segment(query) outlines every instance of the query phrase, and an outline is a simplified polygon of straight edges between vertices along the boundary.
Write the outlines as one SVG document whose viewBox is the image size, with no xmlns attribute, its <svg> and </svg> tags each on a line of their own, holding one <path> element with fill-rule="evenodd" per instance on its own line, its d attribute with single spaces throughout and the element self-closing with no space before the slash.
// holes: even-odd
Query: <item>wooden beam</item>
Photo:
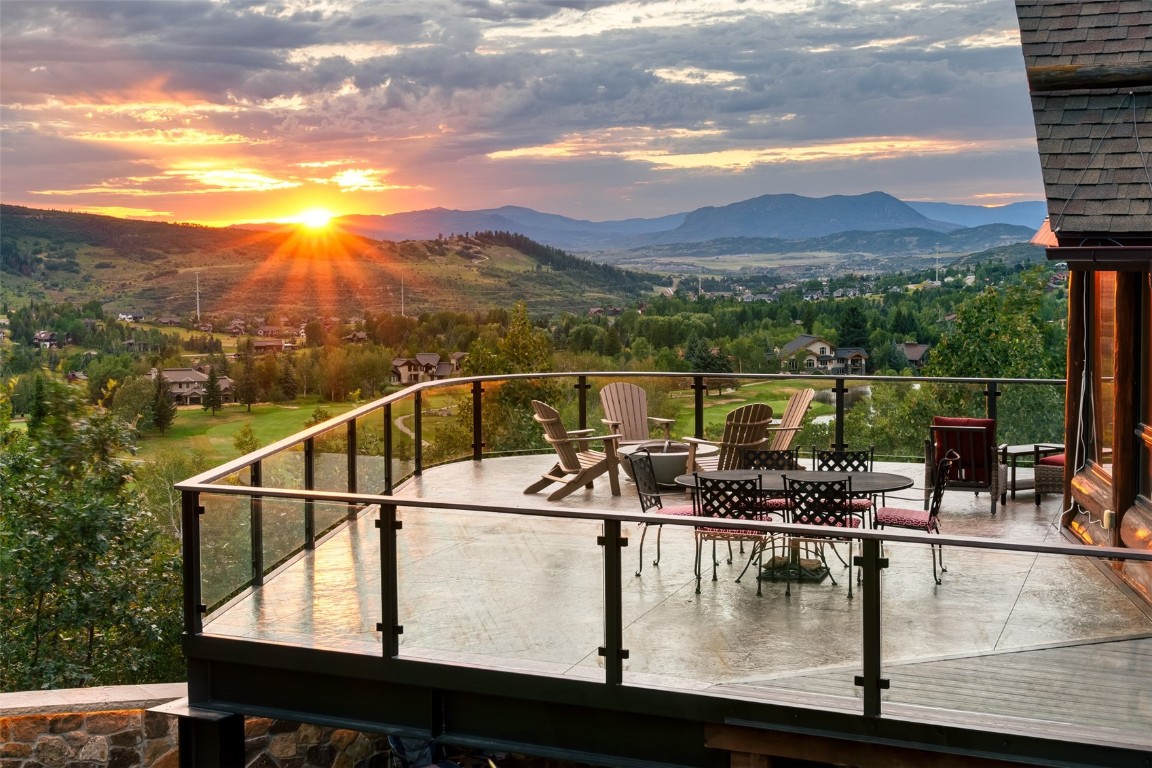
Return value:
<svg viewBox="0 0 1152 768">
<path fill-rule="evenodd" d="M 1036 66 L 1026 68 L 1030 91 L 1034 93 L 1051 91 L 1135 87 L 1152 87 L 1152 63 L 1141 62 L 1129 65 L 1071 64 Z"/>
</svg>

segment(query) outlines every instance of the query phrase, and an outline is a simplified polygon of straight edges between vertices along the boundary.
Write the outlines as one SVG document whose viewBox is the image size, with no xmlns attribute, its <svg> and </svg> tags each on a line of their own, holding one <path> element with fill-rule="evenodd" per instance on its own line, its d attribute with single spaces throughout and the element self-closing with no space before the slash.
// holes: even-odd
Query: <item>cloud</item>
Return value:
<svg viewBox="0 0 1152 768">
<path fill-rule="evenodd" d="M 421 204 L 472 207 L 551 200 L 559 213 L 604 197 L 603 214 L 619 214 L 626 199 L 632 215 L 656 215 L 712 202 L 724 178 L 741 189 L 753 178 L 777 188 L 783 179 L 807 188 L 831 165 L 864 184 L 884 166 L 891 193 L 923 188 L 928 156 L 1036 158 L 1030 112 L 1012 0 L 894 4 L 877 0 L 658 0 L 654 2 L 498 0 L 286 0 L 278 3 L 168 1 L 54 3 L 6 0 L 0 20 L 0 91 L 6 172 L 0 182 L 4 200 L 25 200 L 37 190 L 68 190 L 98 206 L 114 195 L 188 195 L 190 188 L 242 190 L 269 198 L 288 189 L 341 188 L 375 213 Z M 62 172 L 47 183 L 33 171 L 48 146 L 65 147 L 77 174 L 71 186 Z M 251 186 L 188 177 L 189 164 L 252 173 Z M 1020 184 L 1023 194 L 1040 195 L 1039 171 Z M 11 141 L 33 153 L 12 165 Z M 680 204 L 664 209 L 679 184 Z M 124 180 L 146 180 L 130 194 Z M 772 167 L 769 178 L 749 169 Z M 189 203 L 180 217 L 196 218 Z M 160 196 L 157 207 L 178 205 Z"/>
</svg>

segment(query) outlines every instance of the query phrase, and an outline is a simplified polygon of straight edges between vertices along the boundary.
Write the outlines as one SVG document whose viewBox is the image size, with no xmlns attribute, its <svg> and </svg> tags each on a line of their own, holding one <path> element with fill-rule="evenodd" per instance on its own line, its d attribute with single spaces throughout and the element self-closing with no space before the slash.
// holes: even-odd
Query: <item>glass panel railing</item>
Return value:
<svg viewBox="0 0 1152 768">
<path fill-rule="evenodd" d="M 943 555 L 948 569 L 939 588 L 932 581 L 928 547 L 918 544 L 890 544 L 886 549 L 892 564 L 884 575 L 884 674 L 892 683 L 884 698 L 889 705 L 901 705 L 901 716 L 915 716 L 912 707 L 928 707 L 935 719 L 948 711 L 979 715 L 984 724 L 1023 733 L 1033 729 L 1024 720 L 1073 741 L 1136 743 L 1152 732 L 1152 708 L 1148 708 L 1148 660 L 1152 644 L 1152 620 L 1096 562 L 1086 557 L 947 547 Z"/>
<path fill-rule="evenodd" d="M 386 487 L 385 431 L 388 427 L 384 420 L 384 409 L 381 408 L 356 420 L 357 445 L 356 474 L 356 488 L 363 493 L 382 493 Z"/>
<path fill-rule="evenodd" d="M 599 522 L 503 514 L 403 508 L 399 512 L 404 526 L 398 533 L 399 590 L 400 655 L 404 657 L 461 662 L 470 665 L 603 679 L 597 650 L 603 642 L 603 572 Z"/>
<path fill-rule="evenodd" d="M 850 562 L 848 542 L 824 543 L 822 561 L 816 541 L 789 541 L 780 536 L 756 563 L 750 545 L 732 541 L 729 563 L 729 541 L 702 540 L 700 594 L 696 594 L 695 537 L 693 527 L 670 524 L 650 529 L 645 536 L 642 573 L 636 577 L 640 531 L 631 532 L 623 570 L 624 646 L 629 652 L 624 674 L 625 683 L 689 689 L 723 689 L 741 697 L 797 703 L 859 713 L 861 706 L 853 680 L 861 671 L 861 596 L 856 579 L 859 568 L 846 566 L 840 559 Z M 659 566 L 655 567 L 657 533 L 661 538 Z M 713 581 L 713 550 L 717 580 Z"/>
<path fill-rule="evenodd" d="M 390 415 L 391 420 L 387 427 L 391 431 L 394 484 L 398 484 L 413 474 L 415 467 L 414 419 L 415 407 L 415 400 L 413 396 L 407 396 L 395 401 L 391 404 Z"/>
<path fill-rule="evenodd" d="M 348 429 L 346 424 L 341 424 L 315 436 L 313 440 L 314 450 L 313 467 L 314 475 L 313 490 L 348 491 Z"/>
<path fill-rule="evenodd" d="M 290 489 L 301 489 L 305 488 L 304 475 L 304 454 L 302 444 L 283 451 L 275 453 L 262 459 L 262 486 Z"/>
<path fill-rule="evenodd" d="M 442 386 L 425 392 L 421 404 L 422 409 L 421 420 L 424 464 L 424 468 L 472 457 L 473 431 L 471 385 Z"/>
<path fill-rule="evenodd" d="M 200 520 L 201 597 L 210 614 L 229 598 L 252 583 L 252 545 L 250 503 L 248 497 L 202 493 L 199 499 L 204 511 Z"/>
<path fill-rule="evenodd" d="M 264 573 L 268 573 L 282 564 L 290 557 L 303 549 L 305 542 L 305 502 L 301 500 L 280 498 L 265 498 L 261 500 L 262 555 Z"/>
</svg>

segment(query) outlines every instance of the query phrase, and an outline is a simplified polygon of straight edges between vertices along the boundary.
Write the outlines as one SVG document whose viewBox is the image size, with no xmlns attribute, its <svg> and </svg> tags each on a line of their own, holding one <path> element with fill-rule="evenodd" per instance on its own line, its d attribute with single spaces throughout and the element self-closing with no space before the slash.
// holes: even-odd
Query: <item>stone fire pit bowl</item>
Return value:
<svg viewBox="0 0 1152 768">
<path fill-rule="evenodd" d="M 651 457 L 656 481 L 660 486 L 675 487 L 675 477 L 685 474 L 689 445 L 683 442 L 659 440 L 653 440 L 649 442 L 620 445 L 617 452 L 620 458 L 620 464 L 628 478 L 634 480 L 630 457 L 632 453 L 642 448 L 647 449 Z M 715 455 L 719 450 L 718 446 L 697 444 L 697 456 L 706 456 Z"/>
</svg>

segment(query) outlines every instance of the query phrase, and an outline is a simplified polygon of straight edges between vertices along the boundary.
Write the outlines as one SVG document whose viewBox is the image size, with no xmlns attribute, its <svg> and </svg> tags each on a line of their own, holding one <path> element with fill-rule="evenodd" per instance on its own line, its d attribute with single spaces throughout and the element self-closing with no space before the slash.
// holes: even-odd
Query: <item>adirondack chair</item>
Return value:
<svg viewBox="0 0 1152 768">
<path fill-rule="evenodd" d="M 766 431 L 771 422 L 772 410 L 770 406 L 760 403 L 754 403 L 737 408 L 727 414 L 721 440 L 717 442 L 690 437 L 681 438 L 681 442 L 688 443 L 687 472 L 735 469 L 740 468 L 744 449 L 767 447 Z M 701 445 L 715 445 L 720 449 L 715 455 L 706 457 L 697 455 L 697 448 Z"/>
<path fill-rule="evenodd" d="M 613 496 L 620 496 L 616 447 L 619 435 L 614 434 L 597 436 L 589 429 L 570 431 L 566 430 L 557 411 L 549 405 L 533 399 L 534 420 L 543 427 L 546 440 L 556 452 L 558 459 L 557 463 L 537 481 L 524 490 L 525 495 L 535 493 L 554 483 L 561 485 L 548 496 L 549 501 L 559 500 L 583 487 L 592 488 L 594 478 L 607 473 Z M 593 450 L 588 447 L 589 442 L 603 442 L 603 450 Z"/>
<path fill-rule="evenodd" d="M 816 391 L 810 387 L 796 392 L 790 397 L 780 421 L 779 425 L 769 426 L 768 432 L 772 439 L 770 450 L 785 450 L 789 448 L 794 437 L 801 427 L 803 419 L 810 406 Z"/>
<path fill-rule="evenodd" d="M 621 444 L 647 442 L 650 438 L 650 425 L 656 425 L 663 428 L 665 439 L 671 440 L 670 431 L 673 419 L 647 416 L 647 394 L 643 388 L 628 382 L 613 382 L 602 388 L 599 395 L 603 416 L 603 420 L 610 432 L 621 435 Z"/>
</svg>

